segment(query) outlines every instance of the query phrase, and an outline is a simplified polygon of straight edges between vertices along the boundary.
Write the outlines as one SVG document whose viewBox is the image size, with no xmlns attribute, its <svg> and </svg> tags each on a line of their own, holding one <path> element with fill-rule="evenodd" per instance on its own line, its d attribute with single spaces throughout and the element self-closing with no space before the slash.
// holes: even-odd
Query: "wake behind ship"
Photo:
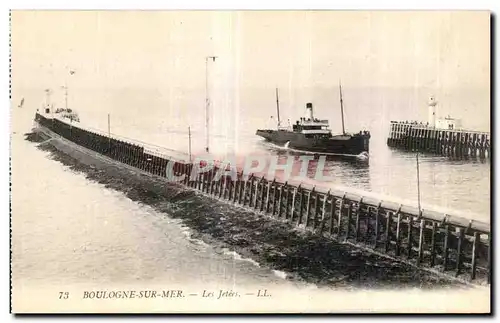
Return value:
<svg viewBox="0 0 500 323">
<path fill-rule="evenodd" d="M 355 134 L 350 134 L 345 132 L 344 127 L 342 99 L 341 100 L 343 133 L 336 135 L 332 134 L 332 132 L 329 128 L 329 120 L 321 120 L 314 117 L 312 103 L 306 103 L 306 115 L 299 120 L 291 127 L 281 127 L 279 119 L 279 107 L 277 91 L 278 128 L 276 130 L 270 129 L 258 129 L 256 135 L 260 136 L 272 143 L 282 146 L 286 146 L 290 149 L 298 150 L 313 153 L 329 155 L 357 155 L 369 153 L 369 147 L 370 133 L 367 131 L 361 131 Z"/>
</svg>

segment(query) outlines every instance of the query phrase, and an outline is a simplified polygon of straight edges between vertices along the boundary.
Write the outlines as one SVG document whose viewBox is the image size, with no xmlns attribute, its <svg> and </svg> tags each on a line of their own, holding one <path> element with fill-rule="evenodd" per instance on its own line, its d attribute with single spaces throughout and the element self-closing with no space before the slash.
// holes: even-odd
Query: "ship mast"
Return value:
<svg viewBox="0 0 500 323">
<path fill-rule="evenodd" d="M 341 82 L 339 79 L 340 100 L 341 111 L 342 125 L 342 132 L 345 136 L 344 116 L 343 107 L 342 90 L 341 86 Z"/>
<path fill-rule="evenodd" d="M 280 126 L 280 118 L 279 107 L 279 103 L 278 88 L 276 88 L 276 97 L 277 111 L 278 125 L 278 129 Z"/>
</svg>

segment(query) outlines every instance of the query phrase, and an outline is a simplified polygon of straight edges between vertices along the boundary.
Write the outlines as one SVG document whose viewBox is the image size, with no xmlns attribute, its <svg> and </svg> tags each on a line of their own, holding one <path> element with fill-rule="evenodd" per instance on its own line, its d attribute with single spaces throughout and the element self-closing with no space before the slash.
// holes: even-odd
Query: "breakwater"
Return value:
<svg viewBox="0 0 500 323">
<path fill-rule="evenodd" d="M 491 140 L 490 133 L 465 130 L 441 129 L 429 127 L 416 123 L 391 121 L 390 130 L 387 142 L 387 146 L 403 149 L 409 151 L 429 152 L 444 156 L 459 157 L 466 157 L 491 158 Z"/>
<path fill-rule="evenodd" d="M 421 211 L 412 207 L 338 191 L 330 190 L 292 182 L 281 183 L 273 179 L 251 176 L 247 178 L 240 172 L 236 178 L 223 176 L 213 181 L 218 171 L 217 167 L 191 178 L 194 164 L 180 160 L 173 160 L 167 156 L 157 156 L 146 152 L 143 147 L 78 128 L 56 119 L 48 119 L 37 113 L 35 119 L 39 124 L 64 138 L 115 160 L 155 175 L 165 177 L 169 163 L 173 163 L 173 171 L 176 176 L 186 175 L 180 184 L 202 192 L 214 198 L 235 204 L 250 210 L 260 212 L 303 229 L 347 243 L 433 271 L 477 283 L 489 283 L 490 271 L 490 255 L 491 237 L 489 224 L 426 210 Z"/>
</svg>

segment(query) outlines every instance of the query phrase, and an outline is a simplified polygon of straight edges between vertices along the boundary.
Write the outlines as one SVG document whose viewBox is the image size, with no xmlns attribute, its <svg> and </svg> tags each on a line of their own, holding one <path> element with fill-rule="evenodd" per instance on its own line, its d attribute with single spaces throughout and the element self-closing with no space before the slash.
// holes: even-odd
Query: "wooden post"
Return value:
<svg viewBox="0 0 500 323">
<path fill-rule="evenodd" d="M 196 184 L 195 188 L 199 190 L 200 190 L 201 186 L 201 178 L 202 174 L 197 174 L 196 181 L 196 183 L 194 184 Z"/>
<path fill-rule="evenodd" d="M 273 188 L 272 199 L 273 197 L 272 204 L 272 215 L 273 217 L 276 213 L 276 208 L 277 196 L 278 186 L 277 182 L 274 182 Z"/>
<path fill-rule="evenodd" d="M 266 205 L 265 212 L 268 213 L 269 213 L 270 204 L 269 206 L 270 200 L 270 192 L 271 188 L 274 183 L 275 179 L 274 178 L 272 182 L 268 182 L 268 186 L 266 198 Z"/>
<path fill-rule="evenodd" d="M 462 254 L 464 238 L 464 230 L 463 228 L 459 228 L 459 231 L 457 239 L 457 246 L 456 265 L 456 271 L 455 276 L 458 276 L 460 273 L 462 265 Z"/>
<path fill-rule="evenodd" d="M 471 140 L 470 135 L 471 134 L 467 133 L 465 135 L 465 141 L 463 149 L 464 153 L 465 156 L 469 156 L 469 152 L 470 140 Z"/>
<path fill-rule="evenodd" d="M 332 236 L 334 230 L 333 223 L 334 218 L 335 214 L 336 200 L 334 196 L 331 197 L 331 203 L 330 201 L 331 207 L 330 211 L 329 228 L 329 232 Z"/>
<path fill-rule="evenodd" d="M 375 236 L 373 245 L 373 249 L 375 249 L 377 248 L 378 238 L 379 240 L 380 229 L 379 225 L 380 219 L 381 202 L 380 201 L 375 211 Z"/>
<path fill-rule="evenodd" d="M 224 183 L 224 187 L 225 187 L 223 195 L 223 199 L 227 201 L 231 201 L 232 189 L 232 187 L 234 183 L 233 178 L 231 177 L 224 176 L 225 180 Z M 227 196 L 226 198 L 226 194 L 227 192 Z"/>
<path fill-rule="evenodd" d="M 252 174 L 249 180 L 249 191 L 248 206 L 251 207 L 253 206 L 254 187 L 254 178 L 253 174 Z"/>
<path fill-rule="evenodd" d="M 240 180 L 238 176 L 237 177 L 235 181 L 233 187 L 233 203 L 236 204 L 238 200 L 238 194 L 239 192 Z"/>
<path fill-rule="evenodd" d="M 290 203 L 291 187 L 289 186 L 287 186 L 286 201 L 285 215 L 285 219 L 288 219 L 289 217 L 290 207 Z"/>
<path fill-rule="evenodd" d="M 311 201 L 311 194 L 314 192 L 315 188 L 314 186 L 311 192 L 310 190 L 308 193 L 307 200 L 306 211 L 305 226 L 307 229 L 309 222 L 310 207 Z"/>
<path fill-rule="evenodd" d="M 389 250 L 391 242 L 390 240 L 391 238 L 391 218 L 392 216 L 390 212 L 387 212 L 386 226 L 385 235 L 385 252 L 387 253 Z"/>
<path fill-rule="evenodd" d="M 348 241 L 350 233 L 351 225 L 351 219 L 352 213 L 351 215 L 352 210 L 352 206 L 350 201 L 348 201 L 347 206 L 347 219 L 346 234 L 344 238 L 344 241 Z"/>
<path fill-rule="evenodd" d="M 430 265 L 432 268 L 435 264 L 436 249 L 436 245 L 437 225 L 435 222 L 432 222 L 432 233 L 431 248 Z"/>
<path fill-rule="evenodd" d="M 418 253 L 417 266 L 418 264 L 419 266 L 423 259 L 423 250 L 424 238 L 425 220 L 423 219 L 422 218 L 420 223 L 419 242 L 419 249 Z"/>
<path fill-rule="evenodd" d="M 304 192 L 302 189 L 300 192 L 300 201 L 299 210 L 298 221 L 297 225 L 300 225 L 302 222 L 303 213 L 304 203 L 305 197 Z"/>
<path fill-rule="evenodd" d="M 412 250 L 413 246 L 413 216 L 410 214 L 408 218 L 408 243 L 407 258 L 410 259 L 411 259 Z"/>
<path fill-rule="evenodd" d="M 299 193 L 301 186 L 301 184 L 299 184 L 299 186 L 295 189 L 294 190 L 292 200 L 292 205 L 290 221 L 293 223 L 294 219 L 295 211 L 296 197 L 298 192 Z"/>
<path fill-rule="evenodd" d="M 214 191 L 213 193 L 214 197 L 218 199 L 222 190 L 222 176 L 218 178 L 220 179 L 215 180 L 217 174 L 213 177 L 212 181 L 213 179 L 214 183 Z M 218 173 L 218 169 L 216 169 L 215 172 L 216 173 Z"/>
<path fill-rule="evenodd" d="M 256 178 L 255 184 L 255 188 L 253 206 L 254 210 L 257 210 L 258 208 L 258 204 L 260 199 L 262 186 L 261 184 L 262 180 L 260 178 Z"/>
<path fill-rule="evenodd" d="M 214 172 L 212 179 L 211 179 L 213 183 L 213 196 L 217 198 L 219 196 L 220 188 L 220 178 L 217 180 L 215 180 L 216 176 L 217 178 L 218 168 L 214 168 L 213 172 Z"/>
<path fill-rule="evenodd" d="M 343 196 L 340 202 L 339 208 L 339 212 L 337 226 L 338 230 L 337 231 L 337 237 L 340 238 L 341 232 L 341 227 L 342 213 L 344 208 L 344 204 L 346 195 L 345 191 L 343 195 Z"/>
<path fill-rule="evenodd" d="M 279 191 L 278 208 L 277 215 L 279 219 L 281 216 L 282 210 L 282 206 L 283 190 L 287 188 L 287 182 L 285 182 L 285 184 L 281 186 Z"/>
<path fill-rule="evenodd" d="M 204 172 L 200 174 L 199 175 L 199 184 L 198 189 L 202 191 L 203 192 L 204 192 L 205 184 L 205 172 Z"/>
<path fill-rule="evenodd" d="M 356 210 L 356 214 L 355 233 L 355 241 L 357 242 L 359 241 L 360 227 L 360 215 L 362 208 L 362 204 L 363 198 L 362 196 L 359 202 L 358 201 L 358 206 Z"/>
<path fill-rule="evenodd" d="M 259 189 L 261 180 L 256 178 L 255 182 L 254 195 L 253 205 L 254 209 L 257 209 L 257 206 L 258 198 L 260 195 Z"/>
<path fill-rule="evenodd" d="M 238 204 L 243 205 L 244 205 L 245 199 L 245 195 L 247 183 L 248 182 L 243 179 L 243 174 L 242 172 L 241 180 L 239 188 L 239 190 L 238 195 L 239 193 L 238 200 Z"/>
<path fill-rule="evenodd" d="M 401 232 L 401 215 L 400 211 L 401 207 L 400 207 L 397 213 L 397 223 L 395 247 L 395 255 L 398 256 L 400 255 L 400 250 Z"/>
<path fill-rule="evenodd" d="M 205 173 L 203 173 L 199 174 L 199 176 L 198 189 L 203 192 L 204 190 L 204 177 Z"/>
<path fill-rule="evenodd" d="M 197 189 L 203 191 L 203 183 L 204 173 L 200 173 L 202 174 L 198 174 L 198 185 Z"/>
<path fill-rule="evenodd" d="M 248 188 L 250 183 L 249 182 L 251 178 L 244 180 L 243 193 L 243 195 L 242 193 L 243 198 L 240 197 L 240 205 L 241 203 L 244 207 L 245 206 L 247 198 L 247 188 Z M 253 176 L 253 175 L 254 174 L 250 175 Z M 243 177 L 242 178 L 243 180 Z"/>
<path fill-rule="evenodd" d="M 226 185 L 226 178 L 225 176 L 221 176 L 219 180 L 219 191 L 218 195 L 219 199 L 221 199 L 225 193 Z"/>
<path fill-rule="evenodd" d="M 211 172 L 208 171 L 204 172 L 204 189 L 205 193 L 210 194 L 210 182 L 211 184 L 210 177 L 210 173 Z"/>
<path fill-rule="evenodd" d="M 209 184 L 208 186 L 209 190 L 209 194 L 212 195 L 214 194 L 214 189 L 215 183 L 213 179 L 215 176 L 215 168 L 212 168 L 210 172 L 210 173 L 207 174 L 207 180 L 209 180 Z"/>
<path fill-rule="evenodd" d="M 330 189 L 324 197 L 322 208 L 322 212 L 320 229 L 320 233 L 322 233 L 324 229 L 324 225 L 326 218 L 326 208 L 327 202 L 330 196 Z"/>
<path fill-rule="evenodd" d="M 470 279 L 473 280 L 476 278 L 477 262 L 477 254 L 480 236 L 478 232 L 474 232 L 473 242 L 472 251 L 472 256 L 471 265 L 472 269 L 471 270 L 471 275 Z"/>
<path fill-rule="evenodd" d="M 314 203 L 313 214 L 314 216 L 312 220 L 313 222 L 313 230 L 316 229 L 316 228 L 318 224 L 317 217 L 318 219 L 318 211 L 319 201 L 321 197 L 322 196 L 318 193 L 315 194 Z"/>
<path fill-rule="evenodd" d="M 188 186 L 189 188 L 190 186 L 190 182 L 191 168 L 192 164 L 186 164 L 186 174 L 184 184 Z"/>
<path fill-rule="evenodd" d="M 264 209 L 264 207 L 266 204 L 265 198 L 266 194 L 266 184 L 268 184 L 268 180 L 264 181 L 264 176 L 261 181 L 261 194 L 260 209 L 261 213 Z"/>
<path fill-rule="evenodd" d="M 444 229 L 445 231 L 444 241 L 443 258 L 443 266 L 442 270 L 444 273 L 447 269 L 448 263 L 448 254 L 449 236 L 449 225 L 445 225 Z"/>
</svg>

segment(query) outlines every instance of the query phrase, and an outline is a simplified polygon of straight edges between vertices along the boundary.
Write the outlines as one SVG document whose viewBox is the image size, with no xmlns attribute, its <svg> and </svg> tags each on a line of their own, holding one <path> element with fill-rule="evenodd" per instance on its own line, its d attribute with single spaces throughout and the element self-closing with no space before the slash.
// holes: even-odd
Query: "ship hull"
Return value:
<svg viewBox="0 0 500 323">
<path fill-rule="evenodd" d="M 284 145 L 288 143 L 288 148 L 296 150 L 321 154 L 333 154 L 354 155 L 358 155 L 364 152 L 369 153 L 369 143 L 370 135 L 362 133 L 349 135 L 340 135 L 325 139 L 308 138 L 300 133 L 283 130 L 264 130 L 258 129 L 256 135 L 260 136 L 272 143 L 278 145 Z"/>
</svg>

